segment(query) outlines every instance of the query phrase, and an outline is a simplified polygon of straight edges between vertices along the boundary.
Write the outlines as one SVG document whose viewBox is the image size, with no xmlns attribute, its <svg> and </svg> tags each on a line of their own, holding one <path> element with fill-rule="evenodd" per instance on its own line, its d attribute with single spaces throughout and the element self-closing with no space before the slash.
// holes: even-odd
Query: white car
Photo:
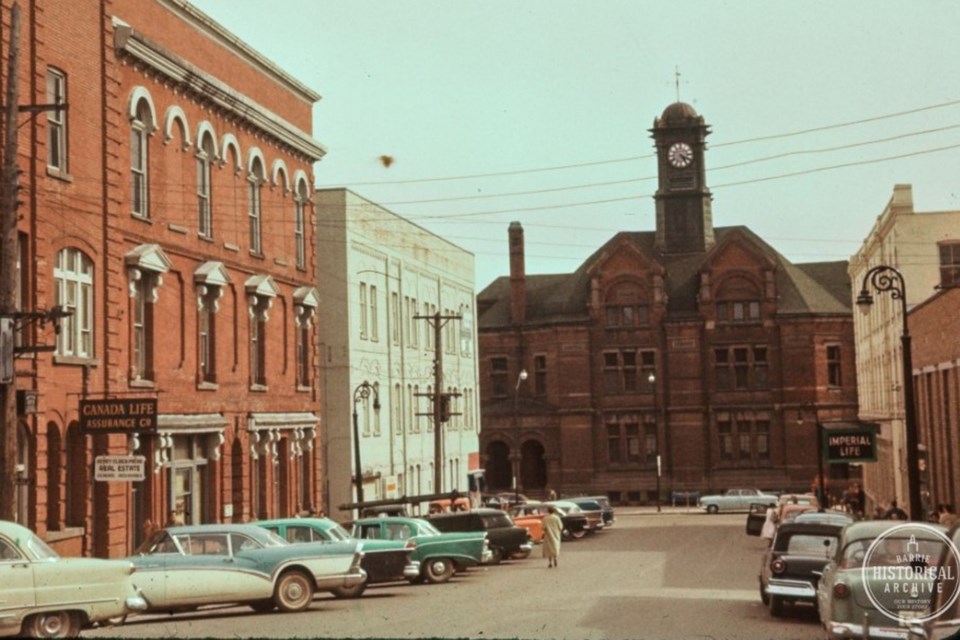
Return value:
<svg viewBox="0 0 960 640">
<path fill-rule="evenodd" d="M 711 495 L 700 497 L 700 508 L 708 513 L 713 514 L 723 511 L 749 511 L 752 504 L 776 505 L 778 501 L 778 496 L 763 493 L 755 489 L 730 489 L 721 495 Z"/>
<path fill-rule="evenodd" d="M 129 561 L 86 558 L 62 558 L 29 529 L 12 522 L 0 521 L 0 636 L 20 635 L 30 637 L 76 637 L 84 627 L 146 609 L 146 602 L 138 594 L 132 581 L 135 568 Z"/>
</svg>

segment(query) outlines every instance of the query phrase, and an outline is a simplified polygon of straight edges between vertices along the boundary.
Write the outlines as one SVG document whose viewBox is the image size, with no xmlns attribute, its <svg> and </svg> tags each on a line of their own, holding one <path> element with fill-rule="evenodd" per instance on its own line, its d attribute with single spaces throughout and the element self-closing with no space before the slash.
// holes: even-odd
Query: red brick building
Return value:
<svg viewBox="0 0 960 640">
<path fill-rule="evenodd" d="M 737 486 L 808 491 L 817 473 L 816 427 L 857 420 L 850 284 L 845 262 L 794 264 L 745 227 L 714 228 L 704 160 L 708 127 L 689 105 L 677 102 L 666 109 L 651 129 L 658 153 L 659 187 L 655 197 L 657 228 L 650 232 L 620 232 L 570 274 L 528 275 L 525 270 L 523 229 L 515 222 L 509 228 L 510 275 L 496 280 L 478 295 L 482 415 L 481 448 L 490 488 L 507 490 L 518 472 L 520 491 L 537 494 L 548 487 L 560 493 L 603 493 L 625 503 L 657 500 L 657 458 L 661 462 L 660 494 L 666 499 L 672 491 L 713 491 Z M 831 474 L 842 479 L 848 469 L 835 467 Z"/>
<path fill-rule="evenodd" d="M 20 132 L 21 204 L 19 213 L 21 309 L 41 311 L 61 304 L 72 313 L 57 336 L 33 326 L 26 329 L 30 343 L 56 343 L 56 351 L 16 359 L 17 388 L 36 398 L 36 408 L 25 407 L 20 416 L 20 519 L 66 553 L 124 556 L 138 543 L 146 519 L 162 524 L 173 513 L 187 522 L 244 521 L 319 505 L 318 401 L 315 370 L 312 166 L 325 152 L 311 136 L 312 106 L 320 97 L 183 0 L 40 0 L 23 4 L 20 103 L 67 105 L 25 120 Z M 81 399 L 157 399 L 157 431 L 91 435 L 81 430 L 78 406 Z M 137 482 L 94 481 L 95 457 L 105 455 L 145 455 L 145 480 Z M 4 42 L 10 35 L 4 7 Z"/>
<path fill-rule="evenodd" d="M 954 272 L 943 279 L 944 289 L 911 310 L 908 316 L 909 329 L 912 341 L 912 357 L 919 442 L 921 446 L 921 489 L 929 494 L 929 507 L 947 503 L 956 510 L 960 505 L 960 402 L 960 374 L 960 326 L 956 320 L 960 315 L 960 289 L 955 287 L 957 267 L 945 267 Z M 953 251 L 960 249 L 960 243 L 943 244 Z"/>
</svg>

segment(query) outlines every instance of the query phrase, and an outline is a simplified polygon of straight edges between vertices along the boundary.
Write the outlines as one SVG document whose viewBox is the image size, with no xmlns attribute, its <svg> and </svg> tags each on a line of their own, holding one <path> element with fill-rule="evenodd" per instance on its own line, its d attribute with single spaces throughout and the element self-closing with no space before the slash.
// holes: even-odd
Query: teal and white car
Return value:
<svg viewBox="0 0 960 640">
<path fill-rule="evenodd" d="M 138 567 L 137 584 L 146 602 L 148 611 L 177 612 L 215 604 L 246 604 L 258 611 L 268 611 L 277 608 L 283 612 L 301 611 L 309 606 L 316 591 L 329 591 L 338 587 L 348 588 L 363 583 L 366 577 L 360 566 L 363 557 L 362 544 L 356 541 L 334 543 L 292 544 L 268 530 L 252 525 L 208 524 L 202 525 L 168 527 L 153 534 L 129 560 Z"/>
<path fill-rule="evenodd" d="M 136 592 L 133 581 L 135 568 L 129 561 L 86 558 L 62 558 L 29 529 L 11 522 L 0 521 L 0 636 L 14 635 L 45 638 L 76 637 L 82 628 L 144 610 L 147 604 Z"/>
<path fill-rule="evenodd" d="M 367 575 L 367 581 L 349 588 L 340 586 L 330 591 L 336 598 L 355 598 L 361 596 L 368 585 L 402 581 L 417 578 L 421 572 L 420 563 L 411 559 L 415 544 L 412 540 L 400 541 L 377 539 L 368 539 L 363 541 L 364 556 L 361 563 L 361 567 Z M 257 521 L 255 525 L 273 532 L 292 543 L 339 542 L 347 542 L 356 540 L 342 526 L 329 518 L 309 517 L 299 517 Z"/>
<path fill-rule="evenodd" d="M 417 518 L 395 517 L 362 518 L 353 523 L 353 536 L 363 540 L 392 540 L 414 543 L 412 559 L 419 562 L 421 569 L 420 575 L 409 580 L 412 582 L 442 583 L 448 581 L 456 571 L 490 561 L 492 557 L 486 532 L 441 533 L 430 521 Z"/>
</svg>

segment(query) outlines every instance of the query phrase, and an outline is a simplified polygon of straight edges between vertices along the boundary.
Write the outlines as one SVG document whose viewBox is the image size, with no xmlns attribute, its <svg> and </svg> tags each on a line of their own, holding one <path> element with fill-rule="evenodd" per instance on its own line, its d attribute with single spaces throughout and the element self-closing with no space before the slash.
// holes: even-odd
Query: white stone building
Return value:
<svg viewBox="0 0 960 640">
<path fill-rule="evenodd" d="M 315 195 L 319 303 L 317 317 L 321 357 L 321 429 L 326 477 L 325 500 L 329 516 L 340 519 L 348 516 L 337 507 L 356 500 L 353 431 L 354 409 L 356 413 L 364 501 L 454 490 L 467 491 L 467 471 L 479 467 L 478 443 L 479 419 L 474 274 L 474 255 L 346 189 L 318 190 Z M 439 352 L 442 362 L 442 391 L 451 393 L 450 420 L 442 424 L 441 485 L 435 482 L 436 457 L 433 405 L 437 335 L 433 326 L 440 315 Z M 365 382 L 377 391 L 379 410 L 374 407 L 373 394 L 362 398 Z"/>
<path fill-rule="evenodd" d="M 855 336 L 860 420 L 879 423 L 878 462 L 864 464 L 863 474 L 865 491 L 871 504 L 882 504 L 896 498 L 900 506 L 909 511 L 909 494 L 907 480 L 901 338 L 904 331 L 900 301 L 889 292 L 879 292 L 868 285 L 867 290 L 873 295 L 874 303 L 866 313 L 855 313 Z M 955 242 L 960 236 L 960 211 L 936 212 L 915 212 L 911 185 L 897 184 L 890 200 L 858 251 L 850 259 L 849 266 L 854 302 L 864 284 L 864 277 L 871 268 L 880 265 L 894 267 L 902 274 L 908 310 L 932 296 L 940 284 L 940 245 Z"/>
</svg>

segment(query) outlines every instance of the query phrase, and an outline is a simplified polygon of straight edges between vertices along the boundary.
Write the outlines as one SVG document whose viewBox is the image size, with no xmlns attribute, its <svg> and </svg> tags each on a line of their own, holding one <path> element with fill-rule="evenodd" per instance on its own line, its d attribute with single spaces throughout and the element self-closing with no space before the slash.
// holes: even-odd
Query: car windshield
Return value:
<svg viewBox="0 0 960 640">
<path fill-rule="evenodd" d="M 54 551 L 42 540 L 34 534 L 31 534 L 26 540 L 23 546 L 27 548 L 34 557 L 39 560 L 52 560 L 61 557 Z"/>
<path fill-rule="evenodd" d="M 794 555 L 813 556 L 827 558 L 832 557 L 835 553 L 838 540 L 836 536 L 828 535 L 804 534 L 794 534 L 788 538 L 786 546 L 786 553 Z M 782 547 L 780 543 L 777 547 Z"/>
<path fill-rule="evenodd" d="M 325 532 L 330 538 L 331 540 L 338 541 L 347 541 L 352 540 L 352 537 L 340 524 L 336 524 Z"/>
</svg>

